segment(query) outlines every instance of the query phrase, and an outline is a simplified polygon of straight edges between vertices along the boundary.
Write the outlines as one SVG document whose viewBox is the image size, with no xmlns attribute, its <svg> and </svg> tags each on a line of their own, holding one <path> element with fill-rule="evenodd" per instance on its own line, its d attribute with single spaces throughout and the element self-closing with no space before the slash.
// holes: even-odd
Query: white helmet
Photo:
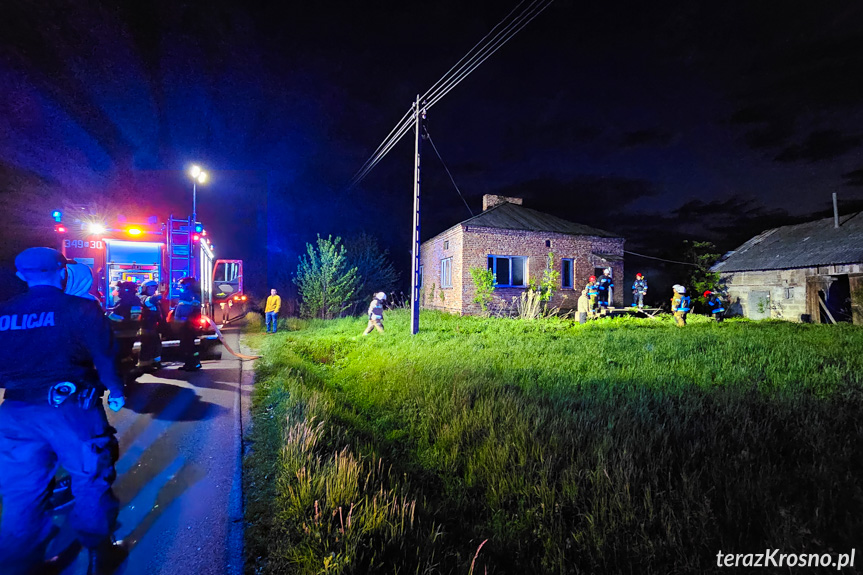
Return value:
<svg viewBox="0 0 863 575">
<path fill-rule="evenodd" d="M 386 294 L 383 292 L 379 292 L 375 294 L 375 298 L 379 300 L 386 300 Z"/>
<path fill-rule="evenodd" d="M 673 288 L 677 293 L 682 294 L 686 293 L 686 289 L 683 285 L 676 284 Z"/>
</svg>

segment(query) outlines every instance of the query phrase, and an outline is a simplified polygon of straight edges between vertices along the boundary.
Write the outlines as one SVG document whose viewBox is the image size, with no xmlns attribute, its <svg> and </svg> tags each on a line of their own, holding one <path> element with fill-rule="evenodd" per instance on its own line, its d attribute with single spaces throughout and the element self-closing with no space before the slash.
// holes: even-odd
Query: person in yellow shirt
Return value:
<svg viewBox="0 0 863 575">
<path fill-rule="evenodd" d="M 277 323 L 278 315 L 281 305 L 281 300 L 279 295 L 277 295 L 277 290 L 273 288 L 271 291 L 271 295 L 267 298 L 265 312 L 267 333 L 276 333 L 277 329 Z"/>
</svg>

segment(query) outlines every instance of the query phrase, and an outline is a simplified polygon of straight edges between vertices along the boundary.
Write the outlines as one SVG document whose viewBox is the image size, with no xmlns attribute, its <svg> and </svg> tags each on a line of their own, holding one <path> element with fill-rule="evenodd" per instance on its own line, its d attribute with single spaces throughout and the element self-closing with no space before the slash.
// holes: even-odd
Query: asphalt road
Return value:
<svg viewBox="0 0 863 575">
<path fill-rule="evenodd" d="M 202 359 L 204 369 L 193 374 L 178 370 L 179 361 L 152 375 L 144 375 L 127 390 L 127 405 L 118 413 L 108 412 L 111 423 L 117 429 L 120 451 L 114 488 L 121 505 L 117 535 L 130 549 L 129 558 L 114 572 L 119 575 L 196 573 L 201 574 L 241 574 L 243 565 L 241 454 L 242 431 L 248 416 L 248 397 L 252 383 L 252 362 L 240 362 L 219 345 L 213 351 L 213 359 Z M 86 571 L 86 553 L 82 552 L 63 573 L 67 575 L 83 575 Z M 68 547 L 72 536 L 63 526 L 63 515 L 55 518 L 62 530 L 54 545 L 55 552 Z M 230 346 L 239 352 L 238 331 L 228 330 L 225 335 Z"/>
</svg>

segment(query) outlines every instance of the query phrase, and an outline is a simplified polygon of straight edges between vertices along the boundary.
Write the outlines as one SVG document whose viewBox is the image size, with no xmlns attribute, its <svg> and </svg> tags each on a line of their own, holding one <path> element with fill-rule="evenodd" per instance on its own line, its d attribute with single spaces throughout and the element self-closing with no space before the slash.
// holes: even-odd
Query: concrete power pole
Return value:
<svg viewBox="0 0 863 575">
<path fill-rule="evenodd" d="M 414 194 L 413 240 L 412 253 L 413 257 L 412 266 L 411 311 L 411 335 L 418 334 L 419 328 L 420 302 L 420 221 L 421 159 L 421 145 L 423 125 L 425 110 L 420 106 L 424 104 L 418 94 L 414 107 L 415 123 L 415 161 Z"/>
</svg>

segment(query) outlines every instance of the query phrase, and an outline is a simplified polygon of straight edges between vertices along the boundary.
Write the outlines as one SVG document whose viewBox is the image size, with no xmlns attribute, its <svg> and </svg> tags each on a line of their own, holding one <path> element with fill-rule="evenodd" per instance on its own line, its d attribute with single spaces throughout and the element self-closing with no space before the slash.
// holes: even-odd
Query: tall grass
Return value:
<svg viewBox="0 0 863 575">
<path fill-rule="evenodd" d="M 259 365 L 253 407 L 253 451 L 247 458 L 249 570 L 266 573 L 415 573 L 703 573 L 717 571 L 715 554 L 779 548 L 789 552 L 850 552 L 863 525 L 863 426 L 858 421 L 863 403 L 863 330 L 852 326 L 809 326 L 776 322 L 728 321 L 721 325 L 696 317 L 682 330 L 670 320 L 604 319 L 583 326 L 555 317 L 531 322 L 423 313 L 421 334 L 410 337 L 408 312 L 387 314 L 387 333 L 361 338 L 362 320 L 315 321 L 292 325 L 295 331 L 261 339 L 266 357 Z"/>
</svg>

